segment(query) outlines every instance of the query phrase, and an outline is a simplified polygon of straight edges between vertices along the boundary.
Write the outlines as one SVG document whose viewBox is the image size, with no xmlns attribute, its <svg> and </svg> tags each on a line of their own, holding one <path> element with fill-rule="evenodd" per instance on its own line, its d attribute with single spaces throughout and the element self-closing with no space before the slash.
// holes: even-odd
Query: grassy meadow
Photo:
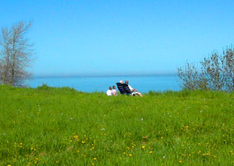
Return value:
<svg viewBox="0 0 234 166">
<path fill-rule="evenodd" d="M 234 93 L 190 91 L 152 93 L 144 94 L 144 97 L 122 96 L 107 96 L 103 93 L 84 93 L 68 88 L 53 88 L 45 86 L 39 87 L 35 89 L 29 88 L 18 88 L 2 85 L 0 88 L 0 165 L 6 166 L 25 165 L 106 165 L 137 165 L 135 166 L 150 165 L 234 165 Z"/>
</svg>

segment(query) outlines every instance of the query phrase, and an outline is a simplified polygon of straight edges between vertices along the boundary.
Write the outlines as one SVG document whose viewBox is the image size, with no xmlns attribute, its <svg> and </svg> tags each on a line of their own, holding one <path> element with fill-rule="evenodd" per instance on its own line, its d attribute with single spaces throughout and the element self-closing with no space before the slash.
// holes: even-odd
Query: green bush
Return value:
<svg viewBox="0 0 234 166">
<path fill-rule="evenodd" d="M 228 91 L 234 91 L 234 49 L 232 48 L 228 48 L 222 53 L 224 54 L 220 55 L 216 52 L 213 53 L 210 57 L 206 58 L 205 58 L 200 62 L 201 66 L 200 70 L 192 64 L 188 63 L 186 65 L 184 69 L 180 68 L 178 70 L 178 75 L 182 82 L 181 86 L 183 89 L 194 90 L 200 89 L 201 90 L 207 90 Z"/>
</svg>

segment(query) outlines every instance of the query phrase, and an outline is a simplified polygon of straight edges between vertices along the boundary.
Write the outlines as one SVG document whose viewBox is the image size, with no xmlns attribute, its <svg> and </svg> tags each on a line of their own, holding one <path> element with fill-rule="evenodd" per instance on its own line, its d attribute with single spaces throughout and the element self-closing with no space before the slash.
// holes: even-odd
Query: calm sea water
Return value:
<svg viewBox="0 0 234 166">
<path fill-rule="evenodd" d="M 120 77 L 122 76 L 117 76 L 109 77 L 111 76 L 103 77 L 96 77 L 98 76 L 92 77 L 35 77 L 28 81 L 27 84 L 30 88 L 31 87 L 35 88 L 42 85 L 43 84 L 47 84 L 48 86 L 59 87 L 69 87 L 74 88 L 79 91 L 86 92 L 106 92 L 109 86 L 112 86 L 117 84 L 115 83 L 120 81 L 118 80 L 129 80 L 129 84 L 134 88 L 138 90 L 139 92 L 146 93 L 150 91 L 162 91 L 171 90 L 175 91 L 180 90 L 179 83 L 178 84 L 179 78 L 175 75 L 165 75 L 161 76 L 126 76 Z"/>
</svg>

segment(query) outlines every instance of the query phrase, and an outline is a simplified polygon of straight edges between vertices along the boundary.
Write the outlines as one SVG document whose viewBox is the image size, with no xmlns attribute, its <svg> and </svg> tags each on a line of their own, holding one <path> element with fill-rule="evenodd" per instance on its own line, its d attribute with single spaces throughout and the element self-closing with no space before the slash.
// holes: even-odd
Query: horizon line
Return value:
<svg viewBox="0 0 234 166">
<path fill-rule="evenodd" d="M 60 75 L 56 74 L 46 75 L 41 74 L 43 75 L 38 74 L 32 75 L 31 78 L 35 77 L 38 78 L 42 78 L 55 77 L 53 78 L 60 77 L 136 77 L 143 76 L 141 77 L 147 76 L 145 77 L 150 76 L 175 76 L 178 74 L 175 72 L 171 73 L 157 73 L 153 74 L 148 73 L 134 74 L 71 74 L 66 75 L 62 74 Z"/>
</svg>

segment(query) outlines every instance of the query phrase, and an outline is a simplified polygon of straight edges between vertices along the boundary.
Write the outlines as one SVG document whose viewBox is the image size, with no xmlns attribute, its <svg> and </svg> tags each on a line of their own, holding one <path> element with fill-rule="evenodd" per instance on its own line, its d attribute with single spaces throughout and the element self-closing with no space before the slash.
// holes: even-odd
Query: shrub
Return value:
<svg viewBox="0 0 234 166">
<path fill-rule="evenodd" d="M 207 90 L 228 91 L 234 91 L 234 49 L 232 48 L 228 48 L 222 53 L 224 54 L 220 55 L 216 52 L 212 53 L 211 57 L 205 58 L 200 62 L 201 66 L 200 70 L 195 67 L 196 66 L 187 62 L 184 69 L 180 68 L 178 70 L 178 75 L 182 82 L 181 86 L 183 89 L 194 90 L 200 89 L 201 90 Z"/>
</svg>

